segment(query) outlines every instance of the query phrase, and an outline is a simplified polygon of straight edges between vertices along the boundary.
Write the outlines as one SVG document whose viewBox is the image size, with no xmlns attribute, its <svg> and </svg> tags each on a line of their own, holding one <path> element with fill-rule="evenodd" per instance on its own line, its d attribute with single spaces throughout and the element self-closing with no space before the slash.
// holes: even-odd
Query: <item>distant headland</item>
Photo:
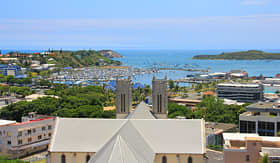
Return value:
<svg viewBox="0 0 280 163">
<path fill-rule="evenodd" d="M 280 60 L 280 53 L 268 53 L 263 51 L 255 50 L 249 50 L 247 51 L 231 52 L 223 53 L 216 55 L 197 55 L 192 58 L 192 59 L 207 60 Z"/>
</svg>

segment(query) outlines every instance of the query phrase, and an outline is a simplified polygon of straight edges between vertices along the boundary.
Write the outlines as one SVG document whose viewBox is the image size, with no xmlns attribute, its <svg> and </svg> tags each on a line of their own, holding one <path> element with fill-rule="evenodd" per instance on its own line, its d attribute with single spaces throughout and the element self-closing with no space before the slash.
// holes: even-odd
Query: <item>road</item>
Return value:
<svg viewBox="0 0 280 163">
<path fill-rule="evenodd" d="M 218 152 L 213 150 L 207 149 L 207 153 L 208 159 L 207 163 L 224 163 L 223 157 L 223 153 L 222 152 Z"/>
</svg>

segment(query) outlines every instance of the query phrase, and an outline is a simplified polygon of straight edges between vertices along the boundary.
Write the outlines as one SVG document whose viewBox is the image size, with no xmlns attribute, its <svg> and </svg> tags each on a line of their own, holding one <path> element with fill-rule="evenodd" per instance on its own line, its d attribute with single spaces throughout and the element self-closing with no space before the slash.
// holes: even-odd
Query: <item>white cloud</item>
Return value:
<svg viewBox="0 0 280 163">
<path fill-rule="evenodd" d="M 198 45 L 213 46 L 219 45 L 226 41 L 231 42 L 235 41 L 237 45 L 246 43 L 249 44 L 258 41 L 261 43 L 270 41 L 272 45 L 279 43 L 280 33 L 280 14 L 272 14 L 270 15 L 227 16 L 210 16 L 177 18 L 123 19 L 0 19 L 0 43 L 2 48 L 13 47 L 71 47 L 114 47 L 118 48 L 127 47 L 138 47 L 157 46 L 161 47 L 170 46 L 183 47 L 187 45 L 192 46 Z"/>
<path fill-rule="evenodd" d="M 241 4 L 247 6 L 259 6 L 266 5 L 268 2 L 268 0 L 242 0 Z"/>
</svg>

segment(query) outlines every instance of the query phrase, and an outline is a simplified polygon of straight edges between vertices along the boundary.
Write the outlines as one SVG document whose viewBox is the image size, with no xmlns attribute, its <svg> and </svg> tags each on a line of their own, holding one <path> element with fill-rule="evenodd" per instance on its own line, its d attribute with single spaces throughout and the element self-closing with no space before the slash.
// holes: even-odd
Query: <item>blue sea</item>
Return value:
<svg viewBox="0 0 280 163">
<path fill-rule="evenodd" d="M 118 59 L 125 64 L 134 67 L 145 68 L 151 67 L 154 65 L 159 65 L 167 67 L 170 66 L 170 67 L 174 66 L 183 68 L 186 64 L 192 66 L 197 69 L 208 69 L 212 72 L 228 72 L 231 70 L 238 70 L 242 69 L 248 72 L 249 76 L 258 76 L 261 74 L 264 76 L 269 76 L 274 77 L 276 73 L 280 73 L 280 60 L 192 60 L 191 58 L 196 55 L 209 54 L 219 54 L 223 52 L 228 52 L 239 51 L 241 50 L 118 50 L 118 52 L 125 57 Z M 155 76 L 163 78 L 166 73 L 169 79 L 176 79 L 185 78 L 187 74 L 192 74 L 198 72 L 194 72 L 178 71 L 171 70 L 169 71 L 163 71 Z M 150 84 L 153 75 L 143 75 L 145 76 L 140 76 L 135 79 L 136 81 L 147 84 Z M 264 50 L 267 52 L 280 52 L 280 50 Z"/>
<path fill-rule="evenodd" d="M 242 51 L 239 49 L 234 50 L 115 50 L 119 53 L 125 57 L 123 58 L 116 59 L 122 62 L 126 65 L 139 68 L 150 68 L 156 65 L 160 65 L 162 67 L 170 67 L 183 68 L 187 65 L 192 66 L 191 68 L 200 69 L 207 69 L 211 72 L 228 72 L 231 70 L 238 70 L 242 69 L 248 72 L 249 76 L 258 76 L 261 74 L 264 76 L 274 77 L 276 73 L 280 73 L 280 60 L 192 60 L 191 58 L 196 55 L 209 54 L 219 54 L 223 52 L 227 52 Z M 163 78 L 166 74 L 168 77 L 168 79 L 178 79 L 185 78 L 189 74 L 199 73 L 197 72 L 180 71 L 170 70 L 163 70 L 159 72 L 161 73 L 140 75 L 133 78 L 134 82 L 139 82 L 143 84 L 147 84 L 151 85 L 153 75 L 155 75 L 159 78 Z M 18 50 L 24 52 L 40 52 L 43 50 Z M 280 52 L 280 50 L 263 50 L 269 52 Z M 2 50 L 2 53 L 6 53 L 11 50 Z"/>
</svg>

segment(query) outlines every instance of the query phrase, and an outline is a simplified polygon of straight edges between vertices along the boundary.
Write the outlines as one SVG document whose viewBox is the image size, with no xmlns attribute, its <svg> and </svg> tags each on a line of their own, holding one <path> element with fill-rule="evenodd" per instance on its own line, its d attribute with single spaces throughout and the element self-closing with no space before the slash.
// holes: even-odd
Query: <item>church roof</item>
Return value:
<svg viewBox="0 0 280 163">
<path fill-rule="evenodd" d="M 155 154 L 155 153 L 148 142 L 144 139 L 139 132 L 131 122 L 132 121 L 127 121 L 117 133 L 100 149 L 88 163 L 105 163 L 103 162 L 110 163 L 137 163 L 137 162 L 141 163 L 145 162 L 150 163 L 148 162 L 153 162 Z"/>
<path fill-rule="evenodd" d="M 151 153 L 182 153 L 201 154 L 205 153 L 204 121 L 199 119 L 139 119 L 100 119 L 78 118 L 57 118 L 57 120 L 49 149 L 50 152 L 96 152 L 97 160 L 105 160 L 102 158 L 114 157 L 116 153 L 127 151 L 127 153 L 131 153 L 129 158 L 118 158 L 121 159 L 135 159 L 139 160 L 144 159 L 152 159 Z M 121 157 L 126 157 L 126 153 L 121 153 Z M 118 151 L 120 147 L 122 151 Z M 105 153 L 101 151 L 106 151 Z"/>
<path fill-rule="evenodd" d="M 150 110 L 150 107 L 146 104 L 143 102 L 141 102 L 141 103 L 137 105 L 133 112 L 132 112 L 128 115 L 127 119 L 156 119 L 153 115 Z"/>
</svg>

